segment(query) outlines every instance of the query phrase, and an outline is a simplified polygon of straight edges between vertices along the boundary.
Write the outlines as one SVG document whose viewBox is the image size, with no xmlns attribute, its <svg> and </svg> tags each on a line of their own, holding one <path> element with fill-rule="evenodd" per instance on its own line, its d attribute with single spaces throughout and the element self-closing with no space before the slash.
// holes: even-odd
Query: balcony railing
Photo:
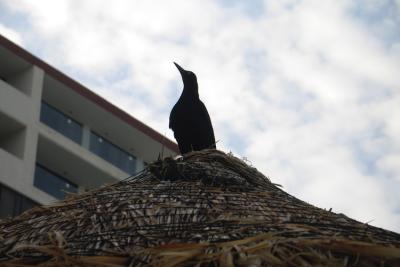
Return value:
<svg viewBox="0 0 400 267">
<path fill-rule="evenodd" d="M 57 174 L 38 164 L 37 164 L 35 169 L 34 186 L 58 199 L 64 199 L 69 191 L 71 193 L 76 193 L 78 190 L 78 186 Z"/>
<path fill-rule="evenodd" d="M 90 142 L 90 151 L 91 151 L 105 160 L 109 162 L 119 168 L 130 174 L 134 174 L 136 171 L 136 157 L 130 154 L 112 143 L 101 136 L 91 131 Z"/>
<path fill-rule="evenodd" d="M 134 174 L 136 171 L 136 157 L 111 142 L 98 134 L 90 131 L 90 141 L 89 150 L 120 169 L 130 174 Z M 81 124 L 52 106 L 42 101 L 40 121 L 77 143 L 81 144 L 83 132 L 83 128 Z"/>
<path fill-rule="evenodd" d="M 83 130 L 82 125 L 67 115 L 61 112 L 55 108 L 48 104 L 42 101 L 41 109 L 40 120 L 45 124 L 67 137 L 75 142 L 79 144 L 81 143 Z"/>
</svg>

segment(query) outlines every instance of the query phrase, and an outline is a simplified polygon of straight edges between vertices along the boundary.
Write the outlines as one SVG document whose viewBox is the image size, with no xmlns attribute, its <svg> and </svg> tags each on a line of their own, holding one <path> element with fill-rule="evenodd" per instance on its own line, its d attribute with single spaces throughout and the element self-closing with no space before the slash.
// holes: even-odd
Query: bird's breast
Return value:
<svg viewBox="0 0 400 267">
<path fill-rule="evenodd" d="M 198 101 L 178 101 L 173 108 L 170 115 L 170 128 L 174 129 L 173 128 L 174 125 L 184 125 L 189 126 L 196 123 L 198 115 L 197 115 L 199 107 L 200 102 Z"/>
</svg>

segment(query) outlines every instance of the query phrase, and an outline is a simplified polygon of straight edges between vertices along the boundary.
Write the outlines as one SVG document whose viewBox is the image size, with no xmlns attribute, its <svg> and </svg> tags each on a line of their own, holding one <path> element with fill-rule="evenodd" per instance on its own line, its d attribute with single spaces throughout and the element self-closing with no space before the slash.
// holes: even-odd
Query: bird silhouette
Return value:
<svg viewBox="0 0 400 267">
<path fill-rule="evenodd" d="M 170 114 L 169 123 L 169 128 L 173 130 L 175 139 L 178 143 L 179 149 L 182 155 L 191 151 L 196 151 L 209 148 L 216 148 L 214 133 L 210 117 L 204 103 L 199 99 L 198 86 L 196 75 L 192 72 L 184 69 L 176 63 L 174 62 L 175 65 L 178 69 L 182 77 L 184 87 L 181 95 L 179 99 L 172 109 Z"/>
</svg>

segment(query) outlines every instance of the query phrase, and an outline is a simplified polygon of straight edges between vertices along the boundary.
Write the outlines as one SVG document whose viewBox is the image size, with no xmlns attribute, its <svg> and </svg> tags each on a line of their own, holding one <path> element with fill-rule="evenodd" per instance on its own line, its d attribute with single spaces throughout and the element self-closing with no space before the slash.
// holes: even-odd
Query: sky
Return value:
<svg viewBox="0 0 400 267">
<path fill-rule="evenodd" d="M 200 97 L 207 107 L 211 117 L 219 149 L 245 159 L 290 194 L 319 207 L 341 213 L 365 223 L 400 232 L 400 0 L 325 0 L 240 1 L 236 0 L 161 0 L 157 1 L 105 0 L 0 0 L 0 33 L 81 83 L 109 101 L 173 140 L 173 133 L 168 128 L 169 112 L 182 92 L 182 81 L 173 61 L 197 74 Z"/>
</svg>

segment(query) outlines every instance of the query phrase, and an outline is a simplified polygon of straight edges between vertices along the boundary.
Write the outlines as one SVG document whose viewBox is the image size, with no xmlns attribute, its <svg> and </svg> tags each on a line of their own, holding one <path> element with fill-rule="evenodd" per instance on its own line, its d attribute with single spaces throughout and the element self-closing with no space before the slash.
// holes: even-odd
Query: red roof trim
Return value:
<svg viewBox="0 0 400 267">
<path fill-rule="evenodd" d="M 180 153 L 177 144 L 172 141 L 145 124 L 109 102 L 81 84 L 64 74 L 32 54 L 10 41 L 0 34 L 0 44 L 19 56 L 34 65 L 36 65 L 41 68 L 49 75 L 68 86 L 70 88 L 79 94 L 90 100 L 119 118 L 134 127 L 138 129 L 158 142 L 165 145 L 168 148 L 177 153 Z"/>
</svg>

